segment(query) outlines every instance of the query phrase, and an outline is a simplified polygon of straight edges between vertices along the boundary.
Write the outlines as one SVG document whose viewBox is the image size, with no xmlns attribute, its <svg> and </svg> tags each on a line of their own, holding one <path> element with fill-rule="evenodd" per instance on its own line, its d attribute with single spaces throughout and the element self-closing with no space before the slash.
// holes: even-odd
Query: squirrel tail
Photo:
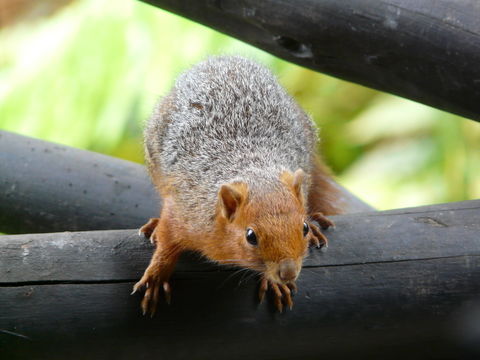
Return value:
<svg viewBox="0 0 480 360">
<path fill-rule="evenodd" d="M 319 155 L 315 154 L 313 161 L 313 168 L 311 172 L 311 182 L 310 189 L 307 201 L 308 203 L 308 213 L 311 214 L 319 212 L 323 213 L 325 215 L 336 215 L 344 212 L 341 207 L 338 201 L 340 195 L 339 190 L 333 181 L 329 170 L 320 159 Z"/>
</svg>

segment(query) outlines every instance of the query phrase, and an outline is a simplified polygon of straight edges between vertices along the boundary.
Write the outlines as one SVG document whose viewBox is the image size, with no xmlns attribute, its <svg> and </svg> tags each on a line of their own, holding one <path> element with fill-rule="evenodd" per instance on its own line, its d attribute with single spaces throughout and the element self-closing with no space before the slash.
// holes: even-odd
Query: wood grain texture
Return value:
<svg viewBox="0 0 480 360">
<path fill-rule="evenodd" d="M 151 217 L 158 217 L 161 200 L 154 189 L 144 166 L 131 162 L 96 153 L 73 148 L 6 132 L 0 130 L 0 232 L 13 234 L 20 233 L 122 229 L 139 228 Z M 346 212 L 374 210 L 338 185 Z"/>
<path fill-rule="evenodd" d="M 478 65 L 480 58 L 480 4 L 477 0 L 383 0 L 359 0 L 355 1 L 317 0 L 288 1 L 282 0 L 199 0 L 194 2 L 186 0 L 144 0 L 149 3 L 188 18 L 249 43 L 288 61 L 337 77 L 414 100 L 479 121 L 480 117 L 480 69 Z"/>
<path fill-rule="evenodd" d="M 466 355 L 462 343 L 464 327 L 458 330 L 457 313 L 480 297 L 480 200 L 387 212 L 336 216 L 337 229 L 326 232 L 331 242 L 327 253 L 312 249 L 302 272 L 293 310 L 282 314 L 274 313 L 272 303 L 258 305 L 256 299 L 257 278 L 243 272 L 206 263 L 195 255 L 183 256 L 172 278 L 173 302 L 170 306 L 162 303 L 155 319 L 141 316 L 139 306 L 141 294 L 129 295 L 132 285 L 141 276 L 154 247 L 131 230 L 4 236 L 0 244 L 0 350 L 10 358 L 29 358 L 33 353 L 39 358 L 118 358 L 122 359 L 156 357 L 174 359 L 226 358 L 231 359 L 258 358 L 266 359 L 381 358 L 387 353 L 389 358 L 450 359 Z"/>
</svg>

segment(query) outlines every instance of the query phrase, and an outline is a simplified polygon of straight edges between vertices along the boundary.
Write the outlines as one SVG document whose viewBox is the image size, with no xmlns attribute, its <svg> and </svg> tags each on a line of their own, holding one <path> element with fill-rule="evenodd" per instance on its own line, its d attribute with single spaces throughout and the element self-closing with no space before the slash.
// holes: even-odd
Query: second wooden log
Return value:
<svg viewBox="0 0 480 360">
<path fill-rule="evenodd" d="M 142 317 L 139 307 L 141 294 L 129 295 L 135 281 L 142 275 L 153 250 L 152 245 L 131 230 L 4 236 L 1 242 L 0 285 L 0 347 L 6 357 L 62 359 L 101 358 L 128 358 L 165 357 L 171 359 L 235 359 L 250 358 L 281 359 L 356 358 L 361 359 L 382 358 L 387 354 L 390 359 L 449 359 L 466 354 L 462 341 L 473 333 L 458 320 L 480 294 L 480 225 L 478 221 L 480 200 L 422 208 L 334 217 L 338 228 L 327 232 L 331 245 L 326 254 L 313 248 L 304 264 L 293 310 L 277 315 L 271 303 L 257 304 L 257 279 L 250 274 L 205 263 L 196 256 L 184 257 L 178 265 L 172 279 L 173 301 L 171 307 L 162 302 L 155 318 Z"/>
</svg>

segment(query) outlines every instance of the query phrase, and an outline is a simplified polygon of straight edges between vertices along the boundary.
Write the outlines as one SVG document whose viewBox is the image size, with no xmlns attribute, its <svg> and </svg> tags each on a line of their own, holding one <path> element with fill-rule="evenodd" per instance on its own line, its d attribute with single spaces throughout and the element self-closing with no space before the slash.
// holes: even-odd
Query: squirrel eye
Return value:
<svg viewBox="0 0 480 360">
<path fill-rule="evenodd" d="M 246 234 L 246 238 L 248 242 L 252 245 L 256 246 L 258 243 L 256 235 L 254 231 L 250 228 L 248 228 Z"/>
<path fill-rule="evenodd" d="M 304 221 L 303 228 L 303 235 L 306 236 L 308 234 L 309 230 L 309 225 L 305 222 Z"/>
</svg>

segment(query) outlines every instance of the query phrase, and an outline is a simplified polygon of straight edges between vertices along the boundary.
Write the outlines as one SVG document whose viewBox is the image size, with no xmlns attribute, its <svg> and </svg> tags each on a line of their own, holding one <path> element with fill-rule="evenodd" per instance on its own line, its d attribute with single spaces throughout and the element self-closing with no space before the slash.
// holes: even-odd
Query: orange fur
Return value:
<svg viewBox="0 0 480 360">
<path fill-rule="evenodd" d="M 276 291 L 288 292 L 301 270 L 303 259 L 307 251 L 308 245 L 316 235 L 317 229 L 311 224 L 312 231 L 305 237 L 303 233 L 303 225 L 307 220 L 307 213 L 302 189 L 304 177 L 303 171 L 299 170 L 294 173 L 285 172 L 280 175 L 281 186 L 274 191 L 260 195 L 251 193 L 246 183 L 239 182 L 222 185 L 218 194 L 218 201 L 213 223 L 213 227 L 192 230 L 186 223 L 188 214 L 180 214 L 176 209 L 173 193 L 174 189 L 167 178 L 156 184 L 164 200 L 160 218 L 149 222 L 143 228 L 145 233 L 152 233 L 152 241 L 157 245 L 150 264 L 141 280 L 136 284 L 134 289 L 148 285 L 142 305 L 143 310 L 154 314 L 158 299 L 159 284 L 167 284 L 176 262 L 181 252 L 185 250 L 195 251 L 220 264 L 241 266 L 261 272 L 269 285 Z M 328 191 L 329 186 L 322 168 L 318 167 L 312 177 L 313 186 L 320 186 L 320 190 L 308 195 L 309 216 L 313 210 L 329 213 L 337 210 L 326 201 L 322 202 L 317 200 L 322 191 Z M 249 244 L 246 239 L 247 228 L 253 229 L 259 241 L 256 246 Z M 288 293 L 287 301 L 290 305 L 291 301 Z"/>
</svg>

